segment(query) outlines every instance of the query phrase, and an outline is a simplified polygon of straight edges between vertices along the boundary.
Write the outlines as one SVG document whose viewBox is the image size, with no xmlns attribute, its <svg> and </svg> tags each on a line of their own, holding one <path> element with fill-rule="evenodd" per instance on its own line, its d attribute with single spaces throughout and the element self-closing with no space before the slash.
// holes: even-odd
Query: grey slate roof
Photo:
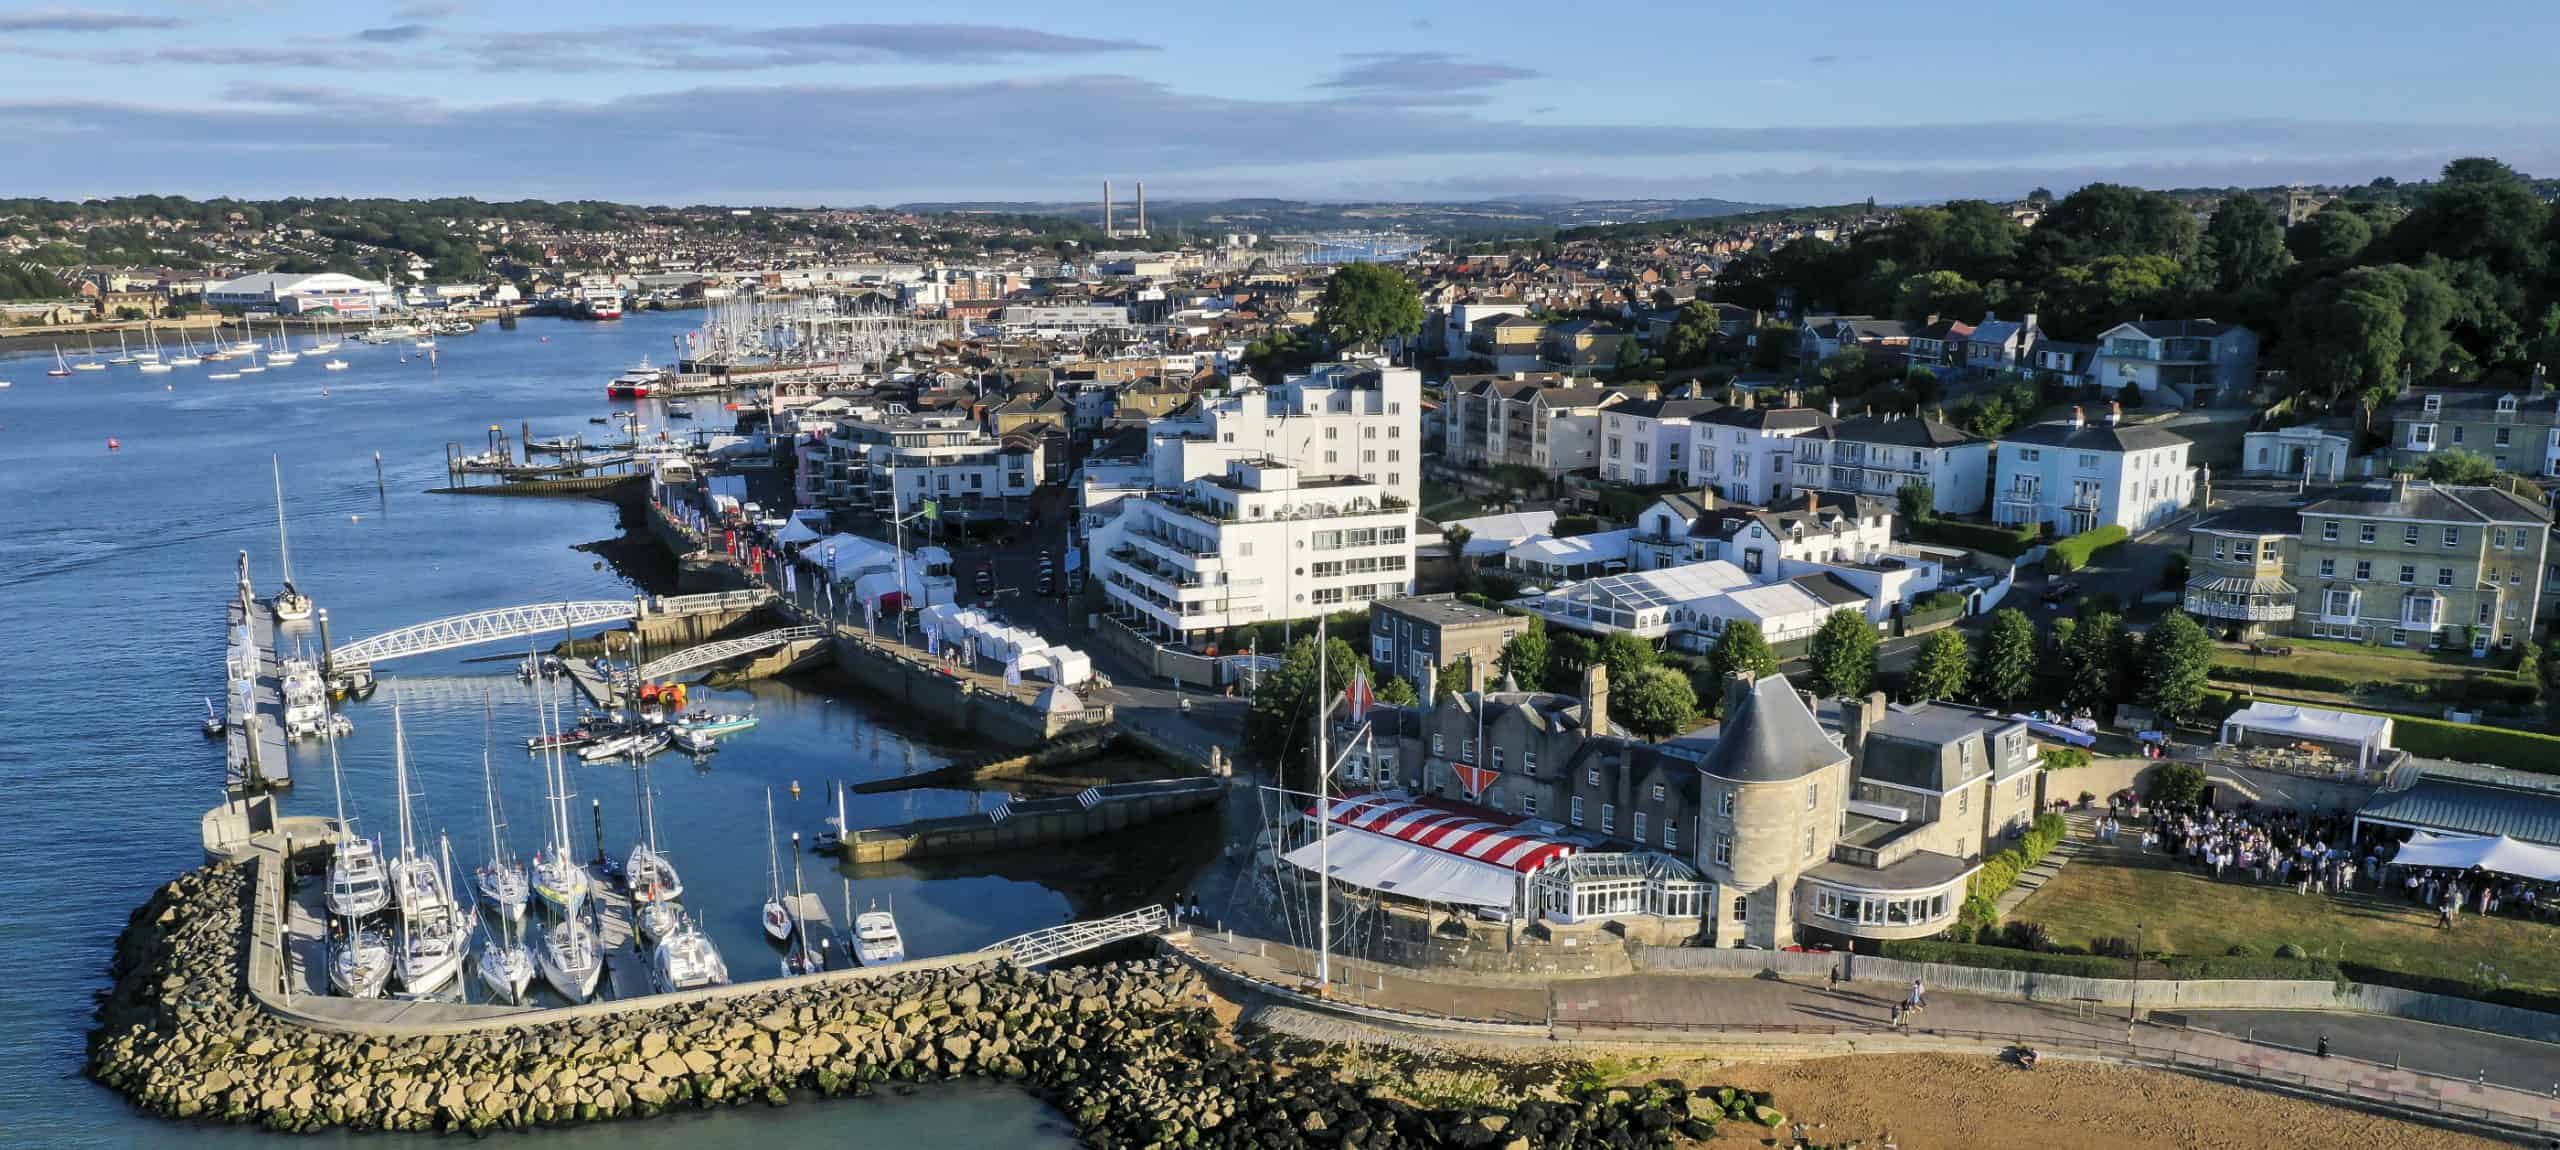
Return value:
<svg viewBox="0 0 2560 1150">
<path fill-rule="evenodd" d="M 1867 415 L 1846 419 L 1806 434 L 1806 438 L 1911 447 L 1932 448 L 1945 447 L 1983 440 L 1948 424 L 1924 418 L 1888 418 L 1881 416 Z"/>
<path fill-rule="evenodd" d="M 2425 480 L 2411 480 L 2403 493 L 2394 482 L 2372 483 L 2343 488 L 2302 508 L 2302 514 L 2481 523 L 2552 522 L 2552 513 L 2538 504 L 2518 497 L 2502 489 L 2487 487 L 2441 486 Z"/>
<path fill-rule="evenodd" d="M 2302 510 L 2282 504 L 2256 504 L 2236 507 L 2208 516 L 2193 525 L 2191 531 L 2214 532 L 2228 532 L 2251 535 L 2291 535 L 2299 533 Z"/>
<path fill-rule="evenodd" d="M 1847 753 L 1835 744 L 1782 675 L 1772 675 L 1759 680 L 1722 724 L 1716 743 L 1699 766 L 1700 772 L 1726 780 L 1758 783 L 1791 781 L 1846 761 Z"/>
<path fill-rule="evenodd" d="M 1725 406 L 1717 400 L 1698 398 L 1668 398 L 1656 400 L 1637 400 L 1617 405 L 1609 410 L 1613 414 L 1655 419 L 1693 419 L 1712 413 Z"/>
<path fill-rule="evenodd" d="M 2211 319 L 2194 319 L 2190 320 L 2136 320 L 2125 325 L 2155 339 L 2176 338 L 2216 338 L 2234 327 Z"/>
<path fill-rule="evenodd" d="M 2010 432 L 2001 441 L 2076 450 L 2114 452 L 2118 453 L 2159 448 L 2192 442 L 2184 437 L 2155 427 L 2140 425 L 2108 425 L 2101 419 L 2091 419 L 2076 428 L 2069 420 L 2048 421 Z"/>
<path fill-rule="evenodd" d="M 2452 833 L 2508 836 L 2523 841 L 2546 845 L 2560 845 L 2560 795 L 2427 777 L 2404 791 L 2379 793 L 2359 812 L 2362 817 Z"/>
</svg>

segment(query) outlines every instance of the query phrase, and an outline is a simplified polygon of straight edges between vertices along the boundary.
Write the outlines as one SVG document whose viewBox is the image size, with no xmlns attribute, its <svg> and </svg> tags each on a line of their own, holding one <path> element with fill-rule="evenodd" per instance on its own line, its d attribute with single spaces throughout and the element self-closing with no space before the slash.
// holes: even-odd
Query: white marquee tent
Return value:
<svg viewBox="0 0 2560 1150">
<path fill-rule="evenodd" d="M 2422 831 L 2415 834 L 2392 861 L 2394 865 L 2467 870 L 2476 867 L 2498 873 L 2544 881 L 2560 881 L 2560 848 L 2524 843 L 2505 836 L 2454 836 Z"/>
</svg>

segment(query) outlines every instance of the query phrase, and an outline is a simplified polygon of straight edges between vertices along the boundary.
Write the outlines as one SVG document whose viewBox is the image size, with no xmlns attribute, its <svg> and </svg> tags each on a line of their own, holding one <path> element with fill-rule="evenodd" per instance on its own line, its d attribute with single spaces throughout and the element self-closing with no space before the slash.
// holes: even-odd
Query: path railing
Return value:
<svg viewBox="0 0 2560 1150">
<path fill-rule="evenodd" d="M 653 661 L 639 668 L 636 676 L 643 681 L 662 679 L 738 657 L 805 640 L 825 638 L 825 629 L 815 626 L 795 626 L 699 645 Z"/>
<path fill-rule="evenodd" d="M 1138 910 L 1103 919 L 1072 922 L 1024 934 L 997 944 L 989 949 L 1009 953 L 1016 965 L 1037 965 L 1137 937 L 1169 931 L 1173 925 L 1170 913 L 1164 905 L 1151 904 Z"/>
</svg>

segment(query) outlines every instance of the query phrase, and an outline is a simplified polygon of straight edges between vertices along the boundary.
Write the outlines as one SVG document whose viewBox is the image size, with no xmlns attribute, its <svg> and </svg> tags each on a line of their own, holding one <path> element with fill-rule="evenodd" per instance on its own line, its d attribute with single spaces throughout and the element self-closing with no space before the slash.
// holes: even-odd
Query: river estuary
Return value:
<svg viewBox="0 0 2560 1150">
<path fill-rule="evenodd" d="M 201 856 L 196 818 L 221 798 L 221 752 L 196 734 L 204 696 L 221 692 L 222 613 L 236 553 L 248 549 L 262 594 L 279 576 L 268 457 L 282 457 L 296 579 L 328 612 L 338 642 L 444 615 L 521 603 L 630 596 L 635 584 L 579 545 L 616 536 L 616 510 L 603 502 L 434 496 L 448 440 L 478 451 L 492 422 L 538 434 L 603 433 L 603 382 L 694 323 L 681 312 L 595 325 L 540 319 L 443 340 L 435 364 L 404 346 L 345 345 L 348 371 L 322 372 L 318 359 L 222 383 L 205 378 L 216 364 L 145 376 L 128 367 L 49 380 L 50 353 L 0 356 L 0 544 L 0 649 L 9 655 L 9 704 L 1 708 L 0 999 L 0 1146 L 238 1146 L 274 1136 L 146 1118 L 79 1075 L 92 1000 L 127 912 Z M 745 690 L 695 693 L 717 709 L 754 709 L 761 723 L 700 767 L 681 755 L 660 756 L 647 777 L 658 797 L 658 839 L 685 873 L 687 896 L 740 979 L 773 977 L 777 954 L 756 926 L 767 881 L 763 796 L 774 793 L 783 835 L 823 830 L 829 780 L 863 781 L 933 768 L 970 749 L 963 734 L 888 723 L 862 700 L 766 681 Z M 393 837 L 392 702 L 403 709 L 422 827 L 449 833 L 458 871 L 489 849 L 481 779 L 485 707 L 494 708 L 494 754 L 516 853 L 531 853 L 544 828 L 541 778 L 522 746 L 532 727 L 531 694 L 490 651 L 461 651 L 385 665 L 381 691 L 347 710 L 357 729 L 340 743 L 351 810 L 367 833 Z M 788 1142 L 848 1147 L 999 1144 L 1024 1150 L 1071 1145 L 1064 1125 L 1032 1098 L 993 1088 L 954 1086 L 899 1098 L 732 1110 L 500 1139 L 537 1147 L 725 1147 Z M 825 859 L 806 859 L 806 880 L 841 922 L 843 899 L 894 907 L 913 955 L 968 949 L 1071 916 L 1070 894 L 1026 879 L 964 870 L 841 876 Z M 637 779 L 627 767 L 573 767 L 573 827 L 586 847 L 596 812 L 617 855 L 633 840 Z M 869 825 L 970 810 L 969 794 L 922 790 L 855 797 L 852 822 Z M 331 802 L 326 763 L 314 742 L 295 751 L 288 813 L 325 813 Z M 332 1136 L 327 1141 L 379 1144 L 407 1138 Z"/>
</svg>

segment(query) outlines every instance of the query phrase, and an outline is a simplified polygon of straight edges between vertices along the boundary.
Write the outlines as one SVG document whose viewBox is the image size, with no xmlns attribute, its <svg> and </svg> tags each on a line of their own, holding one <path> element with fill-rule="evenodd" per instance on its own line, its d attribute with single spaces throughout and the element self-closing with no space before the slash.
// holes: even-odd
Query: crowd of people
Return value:
<svg viewBox="0 0 2560 1150">
<path fill-rule="evenodd" d="M 2556 894 L 2537 881 L 2478 869 L 2393 867 L 2399 844 L 2395 835 L 2369 828 L 2360 839 L 2346 815 L 2257 807 L 2229 810 L 2177 805 L 2156 806 L 2135 812 L 2111 803 L 2112 813 L 2098 821 L 2094 836 L 2102 843 L 2118 843 L 2137 829 L 2142 851 L 2164 853 L 2217 879 L 2290 886 L 2304 894 L 2332 894 L 2364 890 L 2436 910 L 2438 927 L 2450 928 L 2463 913 L 2547 917 Z"/>
</svg>

